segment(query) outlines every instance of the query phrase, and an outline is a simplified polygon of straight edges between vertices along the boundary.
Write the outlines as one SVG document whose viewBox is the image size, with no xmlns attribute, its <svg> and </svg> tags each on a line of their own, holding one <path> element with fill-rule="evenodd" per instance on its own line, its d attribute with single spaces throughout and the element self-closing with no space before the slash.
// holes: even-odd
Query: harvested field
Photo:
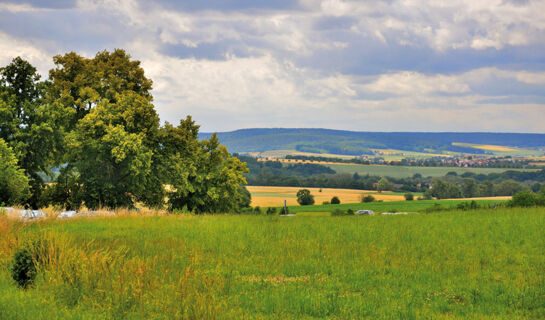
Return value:
<svg viewBox="0 0 545 320">
<path fill-rule="evenodd" d="M 329 188 L 322 188 L 320 193 L 320 188 L 305 188 L 310 190 L 315 199 L 315 204 L 321 204 L 325 201 L 330 201 L 333 196 L 339 197 L 341 203 L 360 203 L 362 195 L 371 194 L 378 200 L 389 201 L 400 201 L 404 200 L 403 195 L 388 192 L 378 193 L 374 190 L 337 189 Z M 298 205 L 296 197 L 297 190 L 306 189 L 302 187 L 283 187 L 261 186 L 247 186 L 248 189 L 252 195 L 252 206 L 268 207 L 275 206 L 282 206 L 285 199 L 288 206 Z"/>
</svg>

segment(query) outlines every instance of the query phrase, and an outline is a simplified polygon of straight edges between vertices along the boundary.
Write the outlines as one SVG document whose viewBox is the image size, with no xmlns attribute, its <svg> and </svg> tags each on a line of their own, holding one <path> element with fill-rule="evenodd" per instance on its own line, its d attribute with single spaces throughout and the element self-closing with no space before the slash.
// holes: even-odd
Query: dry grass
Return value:
<svg viewBox="0 0 545 320">
<path fill-rule="evenodd" d="M 321 204 L 325 201 L 330 201 L 333 196 L 339 197 L 341 203 L 360 203 L 362 196 L 371 193 L 376 200 L 391 201 L 401 201 L 406 199 L 401 195 L 396 195 L 389 192 L 383 192 L 382 194 L 378 194 L 373 190 L 338 189 L 328 188 L 305 188 L 309 189 L 314 197 L 316 204 Z M 260 186 L 248 186 L 247 189 L 252 193 L 252 206 L 268 207 L 277 206 L 282 206 L 285 199 L 288 206 L 298 205 L 296 197 L 297 191 L 304 188 L 298 187 L 282 187 Z"/>
</svg>

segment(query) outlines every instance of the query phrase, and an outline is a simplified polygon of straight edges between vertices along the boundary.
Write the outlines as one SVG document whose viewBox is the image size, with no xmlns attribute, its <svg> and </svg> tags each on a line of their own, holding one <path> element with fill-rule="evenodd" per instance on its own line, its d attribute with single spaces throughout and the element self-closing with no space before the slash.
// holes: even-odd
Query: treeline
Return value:
<svg viewBox="0 0 545 320">
<path fill-rule="evenodd" d="M 460 175 L 455 172 L 450 172 L 439 178 L 424 177 L 420 174 L 416 174 L 411 177 L 403 178 L 384 177 L 367 175 L 351 174 L 337 174 L 333 172 L 323 172 L 327 166 L 309 163 L 301 163 L 285 165 L 277 161 L 257 161 L 254 157 L 236 155 L 241 161 L 246 162 L 250 172 L 245 175 L 249 185 L 302 187 L 341 188 L 367 190 L 409 192 L 422 192 L 426 198 L 461 198 L 503 196 L 510 196 L 527 189 L 534 191 L 540 190 L 542 184 L 545 180 L 545 170 L 533 172 L 506 171 L 502 173 L 478 174 L 468 172 Z M 290 159 L 307 160 L 302 156 L 289 156 Z"/>
<path fill-rule="evenodd" d="M 40 76 L 30 63 L 18 57 L 7 66 L 0 69 L 0 205 L 22 204 L 26 207 L 36 208 L 52 205 L 69 209 L 76 209 L 82 206 L 92 209 L 99 208 L 133 207 L 138 203 L 151 207 L 167 207 L 171 210 L 180 210 L 194 212 L 231 212 L 249 204 L 248 195 L 242 186 L 245 182 L 243 174 L 248 172 L 243 162 L 231 156 L 213 134 L 207 141 L 198 139 L 199 126 L 189 116 L 176 126 L 169 123 L 162 125 L 152 102 L 152 81 L 146 77 L 139 61 L 134 60 L 122 49 L 111 52 L 101 51 L 93 58 L 85 58 L 73 52 L 53 57 L 54 66 L 46 81 L 40 81 Z M 51 168 L 61 168 L 54 184 L 46 186 L 42 178 L 44 173 L 51 176 Z"/>
<path fill-rule="evenodd" d="M 406 158 L 399 160 L 395 160 L 388 161 L 381 157 L 376 157 L 372 159 L 353 158 L 349 159 L 324 157 L 320 156 L 286 155 L 285 159 L 309 161 L 323 161 L 341 163 L 360 164 L 364 165 L 375 164 L 398 166 L 436 167 L 459 167 L 465 164 L 462 162 L 472 160 L 472 157 L 462 158 L 456 158 L 434 157 L 423 159 L 416 159 Z M 494 157 L 488 158 L 482 163 L 472 163 L 467 166 L 482 168 L 530 168 L 528 167 L 539 168 L 534 166 L 530 166 L 530 160 L 513 159 L 508 156 L 506 157 Z"/>
</svg>

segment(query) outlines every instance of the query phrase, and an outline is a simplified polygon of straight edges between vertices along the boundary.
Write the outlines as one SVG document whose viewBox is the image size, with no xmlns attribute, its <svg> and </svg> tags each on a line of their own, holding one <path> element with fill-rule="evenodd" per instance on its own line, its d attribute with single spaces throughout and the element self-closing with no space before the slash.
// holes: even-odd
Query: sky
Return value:
<svg viewBox="0 0 545 320">
<path fill-rule="evenodd" d="M 35 65 L 44 79 L 53 66 L 52 56 L 73 51 L 90 58 L 102 50 L 124 49 L 135 59 L 140 60 L 147 76 L 153 80 L 154 104 L 162 120 L 175 124 L 190 114 L 205 132 L 265 127 L 325 128 L 362 131 L 545 132 L 545 0 L 414 0 L 352 1 L 330 0 L 207 0 L 167 1 L 106 0 L 8 1 L 0 0 L 0 66 L 7 65 L 15 56 L 21 56 Z"/>
</svg>

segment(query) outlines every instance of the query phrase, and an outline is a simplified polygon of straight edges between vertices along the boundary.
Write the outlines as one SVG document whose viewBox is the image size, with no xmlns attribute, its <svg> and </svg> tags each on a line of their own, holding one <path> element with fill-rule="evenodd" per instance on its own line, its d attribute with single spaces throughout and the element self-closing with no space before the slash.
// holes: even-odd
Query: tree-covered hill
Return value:
<svg viewBox="0 0 545 320">
<path fill-rule="evenodd" d="M 369 154 L 370 148 L 386 148 L 420 152 L 433 151 L 449 151 L 473 153 L 484 153 L 485 151 L 473 148 L 452 145 L 453 142 L 489 145 L 497 145 L 524 148 L 532 148 L 545 147 L 545 134 L 515 133 L 493 133 L 477 132 L 463 133 L 443 132 L 439 133 L 417 132 L 363 132 L 321 129 L 273 128 L 258 128 L 254 129 L 244 129 L 228 132 L 221 132 L 217 134 L 221 143 L 227 146 L 231 152 L 263 152 L 269 150 L 294 149 L 299 151 L 353 155 Z M 200 133 L 200 138 L 205 139 L 210 137 L 213 133 Z"/>
</svg>

